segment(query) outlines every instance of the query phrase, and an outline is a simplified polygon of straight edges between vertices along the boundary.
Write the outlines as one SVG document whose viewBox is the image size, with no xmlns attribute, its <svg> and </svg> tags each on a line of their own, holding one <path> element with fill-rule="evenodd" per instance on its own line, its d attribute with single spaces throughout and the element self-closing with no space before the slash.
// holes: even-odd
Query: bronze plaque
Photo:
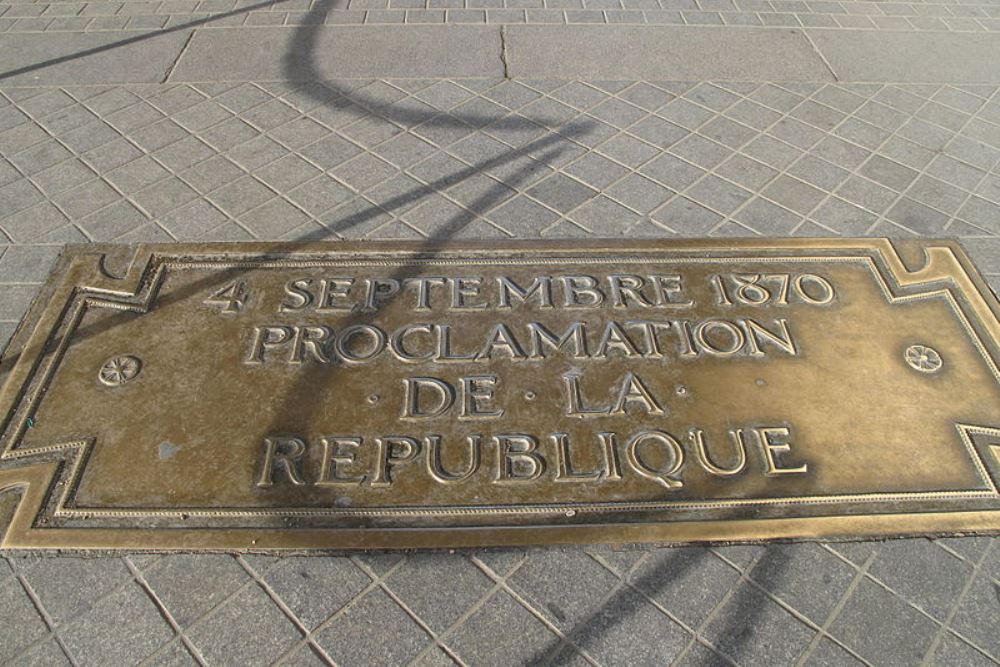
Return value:
<svg viewBox="0 0 1000 667">
<path fill-rule="evenodd" d="M 446 547 L 534 543 L 732 541 L 904 534 L 989 533 L 1000 528 L 1000 399 L 998 303 L 956 242 L 823 239 L 474 244 L 260 244 L 69 248 L 4 355 L 0 414 L 4 414 L 0 490 L 17 496 L 3 548 L 245 550 Z"/>
</svg>

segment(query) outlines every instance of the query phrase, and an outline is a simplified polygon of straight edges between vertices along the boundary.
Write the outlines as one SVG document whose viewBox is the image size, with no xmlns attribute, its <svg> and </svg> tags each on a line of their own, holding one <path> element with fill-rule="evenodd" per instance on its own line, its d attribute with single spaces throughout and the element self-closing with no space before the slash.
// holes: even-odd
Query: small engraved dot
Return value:
<svg viewBox="0 0 1000 667">
<path fill-rule="evenodd" d="M 567 517 L 571 517 L 575 516 L 577 512 L 576 511 L 571 509 L 566 511 L 565 514 Z"/>
<path fill-rule="evenodd" d="M 373 405 L 379 402 L 380 398 L 381 397 L 377 394 L 372 394 L 367 399 L 369 403 Z"/>
<path fill-rule="evenodd" d="M 526 400 L 530 401 L 535 399 L 537 395 L 534 391 L 529 391 L 525 392 L 524 396 Z"/>
<path fill-rule="evenodd" d="M 761 378 L 759 378 L 755 380 L 755 384 L 759 386 L 764 386 L 767 384 L 765 380 Z"/>
<path fill-rule="evenodd" d="M 686 394 L 687 394 L 688 390 L 686 386 L 682 385 L 678 385 L 675 390 L 677 394 L 677 395 L 682 396 Z"/>
</svg>

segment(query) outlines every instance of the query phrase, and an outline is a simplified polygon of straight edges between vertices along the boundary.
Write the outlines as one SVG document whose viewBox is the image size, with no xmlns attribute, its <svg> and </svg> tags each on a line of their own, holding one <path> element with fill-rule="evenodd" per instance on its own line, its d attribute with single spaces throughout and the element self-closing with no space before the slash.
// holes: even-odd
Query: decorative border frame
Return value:
<svg viewBox="0 0 1000 667">
<path fill-rule="evenodd" d="M 511 526 L 392 528 L 123 527 L 116 525 L 80 528 L 44 527 L 44 517 L 55 493 L 54 519 L 224 517 L 552 515 L 671 510 L 720 510 L 747 506 L 1000 499 L 996 483 L 973 443 L 973 434 L 1000 440 L 998 428 L 956 423 L 957 431 L 987 489 L 981 490 L 693 501 L 532 504 L 504 507 L 377 508 L 361 510 L 299 508 L 212 510 L 185 508 L 124 510 L 74 507 L 71 502 L 94 441 L 82 440 L 29 449 L 17 448 L 29 418 L 88 306 L 143 313 L 153 304 L 168 270 L 214 269 L 231 270 L 341 265 L 397 266 L 401 263 L 512 265 L 554 261 L 591 264 L 654 259 L 674 264 L 717 262 L 860 262 L 869 267 L 889 304 L 932 298 L 945 298 L 1000 384 L 996 352 L 1000 347 L 1000 306 L 959 245 L 953 241 L 891 242 L 885 239 L 785 239 L 728 241 L 554 242 L 447 244 L 434 248 L 418 243 L 363 243 L 152 245 L 135 247 L 69 246 L 0 362 L 0 404 L 1 462 L 18 462 L 62 452 L 75 452 L 67 479 L 60 461 L 0 470 L 0 491 L 19 490 L 22 496 L 0 548 L 282 550 L 408 547 L 450 547 L 532 543 L 666 541 L 732 541 L 921 533 L 1000 532 L 1000 503 L 987 503 L 996 509 L 939 512 L 883 513 L 765 519 L 734 519 Z M 115 275 L 112 265 L 132 251 L 121 278 Z M 58 478 L 64 479 L 62 492 L 55 489 Z M 1000 448 L 987 448 L 1000 460 Z"/>
</svg>

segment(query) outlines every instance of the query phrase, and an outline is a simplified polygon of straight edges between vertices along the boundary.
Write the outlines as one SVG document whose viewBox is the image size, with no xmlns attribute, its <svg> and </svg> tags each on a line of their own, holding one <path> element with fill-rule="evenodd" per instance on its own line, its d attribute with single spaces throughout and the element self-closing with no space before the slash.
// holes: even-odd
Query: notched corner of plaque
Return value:
<svg viewBox="0 0 1000 667">
<path fill-rule="evenodd" d="M 130 280 L 136 273 L 144 268 L 151 253 L 147 244 L 74 244 L 66 246 L 64 253 L 70 261 L 92 264 L 94 286 L 100 286 L 99 283 L 109 280 L 117 282 Z"/>
<path fill-rule="evenodd" d="M 0 548 L 3 548 L 8 543 L 7 535 L 10 531 L 14 523 L 16 515 L 23 503 L 24 489 L 20 486 L 14 486 L 0 489 Z"/>
<path fill-rule="evenodd" d="M 938 239 L 887 239 L 882 254 L 888 269 L 898 284 L 904 287 L 916 287 L 924 284 L 945 281 L 955 286 L 968 297 L 976 293 L 988 303 L 988 308 L 1000 314 L 996 295 L 989 287 L 965 249 L 957 239 L 942 238 Z"/>
<path fill-rule="evenodd" d="M 18 549 L 30 546 L 30 535 L 58 471 L 59 464 L 52 462 L 42 462 L 0 471 L 0 550 Z"/>
<path fill-rule="evenodd" d="M 901 269 L 906 273 L 916 275 L 934 273 L 939 273 L 947 268 L 939 265 L 943 262 L 953 265 L 957 256 L 966 254 L 964 249 L 955 239 L 887 239 L 898 263 L 897 269 Z"/>
</svg>

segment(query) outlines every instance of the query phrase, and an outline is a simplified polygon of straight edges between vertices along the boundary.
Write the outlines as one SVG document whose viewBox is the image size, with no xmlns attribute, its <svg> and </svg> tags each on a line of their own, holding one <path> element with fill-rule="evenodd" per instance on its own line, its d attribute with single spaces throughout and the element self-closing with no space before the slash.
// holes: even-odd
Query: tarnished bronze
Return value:
<svg viewBox="0 0 1000 667">
<path fill-rule="evenodd" d="M 446 547 L 535 543 L 731 541 L 906 534 L 988 533 L 1000 529 L 1000 396 L 998 303 L 956 242 L 818 239 L 470 244 L 262 244 L 68 248 L 3 358 L 1 491 L 21 494 L 2 548 L 245 550 Z"/>
</svg>

